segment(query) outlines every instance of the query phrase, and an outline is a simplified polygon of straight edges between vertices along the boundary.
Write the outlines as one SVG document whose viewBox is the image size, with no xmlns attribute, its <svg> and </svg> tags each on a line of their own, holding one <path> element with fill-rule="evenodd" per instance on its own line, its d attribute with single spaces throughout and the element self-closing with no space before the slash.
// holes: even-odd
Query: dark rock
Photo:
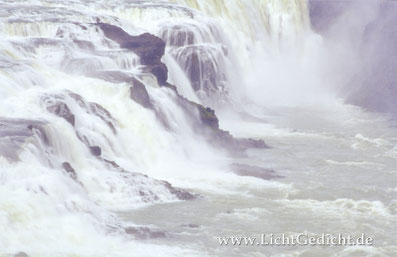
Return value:
<svg viewBox="0 0 397 257">
<path fill-rule="evenodd" d="M 133 81 L 132 80 L 133 85 L 134 86 L 130 87 L 130 98 L 134 100 L 136 102 L 144 107 L 149 109 L 153 109 L 153 105 L 149 95 L 144 84 L 137 80 Z"/>
<path fill-rule="evenodd" d="M 163 86 L 166 87 L 172 90 L 177 93 L 178 96 L 179 94 L 176 86 L 169 83 L 167 83 Z"/>
<path fill-rule="evenodd" d="M 129 227 L 124 229 L 126 234 L 133 235 L 135 238 L 143 240 L 144 239 L 149 239 L 164 238 L 166 237 L 166 233 L 162 231 L 154 231 L 146 227 Z"/>
<path fill-rule="evenodd" d="M 63 118 L 67 121 L 73 126 L 75 125 L 75 117 L 74 115 L 69 108 L 67 104 L 59 100 L 51 101 L 52 100 L 48 101 L 47 102 L 47 110 L 52 113 L 58 116 Z"/>
<path fill-rule="evenodd" d="M 241 145 L 246 148 L 259 148 L 261 149 L 270 148 L 263 140 L 259 139 L 255 139 L 247 138 L 249 139 L 242 138 L 244 139 L 236 139 L 240 145 Z"/>
<path fill-rule="evenodd" d="M 259 178 L 265 180 L 275 179 L 278 178 L 282 178 L 282 176 L 277 175 L 275 171 L 270 169 L 266 169 L 261 167 L 248 165 L 242 164 L 232 164 L 231 167 L 234 173 L 241 176 L 245 176 Z"/>
<path fill-rule="evenodd" d="M 201 90 L 209 95 L 212 93 L 223 89 L 225 84 L 226 77 L 221 71 L 220 66 L 224 66 L 220 63 L 222 60 L 222 52 L 215 48 L 206 46 L 191 45 L 179 49 L 173 54 L 180 66 L 184 68 L 187 76 L 189 79 L 194 90 L 197 91 Z"/>
<path fill-rule="evenodd" d="M 397 1 L 379 1 L 379 7 L 377 15 L 365 28 L 361 27 L 356 30 L 364 30 L 361 40 L 361 45 L 353 50 L 359 50 L 360 58 L 355 76 L 351 80 L 348 87 L 352 89 L 347 100 L 348 103 L 357 105 L 367 110 L 391 114 L 394 119 L 397 115 L 397 54 L 397 28 L 395 25 L 397 22 Z"/>
<path fill-rule="evenodd" d="M 309 11 L 312 28 L 317 32 L 321 33 L 325 33 L 334 23 L 348 8 L 354 1 L 344 0 L 346 1 L 325 1 L 309 0 Z"/>
<path fill-rule="evenodd" d="M 196 224 L 183 224 L 182 227 L 187 228 L 199 228 L 200 226 Z"/>
<path fill-rule="evenodd" d="M 219 120 L 215 114 L 215 111 L 210 108 L 207 107 L 207 108 L 201 105 L 197 104 L 196 107 L 198 108 L 200 116 L 201 121 L 206 125 L 212 128 L 213 129 L 218 130 L 219 128 Z"/>
<path fill-rule="evenodd" d="M 77 104 L 82 108 L 91 113 L 95 115 L 105 122 L 112 130 L 116 135 L 116 131 L 117 133 L 115 126 L 115 120 L 112 116 L 109 111 L 104 108 L 104 107 L 97 103 L 92 102 L 88 102 L 81 96 L 75 93 L 68 90 L 66 90 L 66 93 L 73 99 L 74 99 Z"/>
<path fill-rule="evenodd" d="M 62 43 L 60 40 L 47 38 L 31 38 L 30 40 L 31 44 L 35 46 L 35 47 L 46 46 L 56 46 Z"/>
<path fill-rule="evenodd" d="M 43 123 L 41 123 L 40 125 L 40 122 L 38 123 L 28 125 L 28 128 L 31 132 L 39 137 L 41 142 L 48 146 L 49 144 L 50 146 L 50 142 L 47 135 L 43 125 L 45 124 Z"/>
<path fill-rule="evenodd" d="M 227 131 L 220 129 L 219 124 L 219 120 L 216 115 L 214 110 L 210 108 L 205 107 L 201 105 L 191 101 L 185 98 L 178 93 L 175 87 L 167 83 L 166 86 L 171 89 L 177 94 L 179 103 L 184 109 L 190 117 L 195 117 L 199 114 L 198 120 L 193 120 L 195 131 L 200 134 L 208 138 L 213 145 L 228 149 L 231 152 L 237 154 L 241 153 L 248 148 L 266 148 L 268 147 L 263 140 L 247 139 L 236 139 Z"/>
<path fill-rule="evenodd" d="M 83 97 L 71 91 L 67 90 L 65 90 L 66 93 L 72 98 L 73 98 L 78 105 L 83 108 L 86 108 L 86 102 L 83 98 Z"/>
<path fill-rule="evenodd" d="M 46 123 L 41 121 L 20 119 L 0 118 L 0 155 L 6 157 L 10 161 L 19 161 L 19 152 L 22 148 L 24 142 L 30 139 L 32 143 L 36 144 L 38 148 L 42 147 L 44 145 L 48 145 L 50 144 L 45 128 Z M 38 138 L 40 142 L 35 141 Z"/>
<path fill-rule="evenodd" d="M 200 37 L 205 38 L 209 36 L 209 32 L 214 37 L 217 42 L 222 42 L 222 37 L 216 25 L 212 23 L 206 24 L 205 28 L 189 23 L 185 24 L 165 24 L 159 33 L 161 37 L 170 47 L 170 53 L 185 72 L 194 90 L 199 92 L 202 97 L 204 92 L 210 98 L 217 99 L 223 96 L 226 91 L 227 80 L 226 75 L 223 71 L 224 63 L 224 57 L 227 56 L 227 46 L 215 47 L 210 44 L 197 44 L 195 37 L 197 34 Z"/>
<path fill-rule="evenodd" d="M 145 85 L 135 78 L 131 81 L 133 85 L 134 86 L 130 87 L 130 98 L 132 99 L 139 104 L 148 109 L 149 109 L 153 110 L 157 118 L 164 127 L 165 129 L 169 130 L 170 126 L 163 112 L 160 108 L 156 108 L 146 89 Z M 163 85 L 167 85 L 167 82 L 166 84 Z"/>
<path fill-rule="evenodd" d="M 127 83 L 132 85 L 130 88 L 130 98 L 139 104 L 146 108 L 155 110 L 151 99 L 146 89 L 146 86 L 136 78 L 130 74 L 124 72 L 118 71 L 100 71 L 89 74 L 90 76 L 112 82 L 113 83 Z"/>
<path fill-rule="evenodd" d="M 20 252 L 16 254 L 15 253 L 14 257 L 29 257 L 29 255 L 28 255 L 24 252 Z"/>
<path fill-rule="evenodd" d="M 162 39 L 170 46 L 175 46 L 182 47 L 187 45 L 191 45 L 195 43 L 194 31 L 191 29 L 192 24 L 185 24 L 181 25 L 177 24 L 179 25 L 164 26 L 161 31 L 160 34 Z"/>
<path fill-rule="evenodd" d="M 179 102 L 187 112 L 189 117 L 196 117 L 196 113 L 199 112 L 199 120 L 195 120 L 195 130 L 200 133 L 209 137 L 210 141 L 214 144 L 232 149 L 232 151 L 241 151 L 249 147 L 265 147 L 265 143 L 260 140 L 236 140 L 230 133 L 219 128 L 219 121 L 215 114 L 214 110 L 190 101 L 182 96 L 177 92 L 176 87 L 166 82 L 168 71 L 166 65 L 160 61 L 165 51 L 165 45 L 164 41 L 157 37 L 147 33 L 137 36 L 132 36 L 119 27 L 113 25 L 102 23 L 95 24 L 100 27 L 107 38 L 117 42 L 122 47 L 134 51 L 141 59 L 142 64 L 147 65 L 150 71 L 157 79 L 160 85 L 166 87 L 170 88 L 175 92 Z M 216 63 L 218 53 L 214 52 L 210 49 L 197 47 L 189 47 L 189 54 L 183 55 L 189 57 L 185 61 L 189 62 L 190 68 L 189 75 L 192 81 L 196 81 L 201 86 L 196 86 L 196 90 L 202 89 L 202 83 L 208 83 L 208 90 L 215 85 L 220 86 L 223 76 L 216 73 L 218 64 Z M 159 111 L 154 109 L 153 103 L 144 85 L 137 80 L 130 79 L 134 86 L 130 88 L 130 97 L 135 101 L 145 107 L 155 110 L 157 116 L 167 129 L 167 123 Z M 182 192 L 174 192 L 182 198 L 189 198 L 192 196 L 186 195 Z M 207 60 L 204 64 L 199 55 L 205 55 L 204 61 Z M 203 74 L 207 74 L 205 79 L 203 79 Z"/>
<path fill-rule="evenodd" d="M 134 76 L 127 72 L 115 70 L 99 70 L 95 71 L 91 71 L 91 72 L 87 74 L 87 76 L 100 79 L 114 83 L 132 83 L 136 78 Z"/>
<path fill-rule="evenodd" d="M 98 146 L 90 146 L 89 148 L 91 153 L 95 156 L 97 157 L 101 156 L 101 148 Z"/>
<path fill-rule="evenodd" d="M 104 162 L 110 165 L 112 166 L 110 167 L 112 167 L 119 170 L 120 171 L 124 171 L 122 172 L 126 171 L 120 167 L 116 162 L 105 159 L 102 159 Z"/>
<path fill-rule="evenodd" d="M 81 49 L 90 51 L 94 51 L 95 49 L 95 47 L 93 43 L 89 41 L 84 40 L 80 40 L 74 39 L 73 42 Z"/>
<path fill-rule="evenodd" d="M 370 111 L 389 113 L 396 117 L 397 113 L 397 73 L 395 72 L 397 68 L 397 29 L 395 25 L 397 21 L 397 5 L 396 1 L 363 1 L 355 0 L 333 1 L 323 1 L 309 0 L 310 15 L 312 26 L 316 32 L 323 34 L 324 38 L 334 40 L 337 44 L 342 46 L 351 52 L 350 55 L 360 59 L 354 65 L 350 65 L 352 70 L 350 71 L 351 77 L 347 78 L 346 86 L 347 96 L 346 102 L 356 105 Z M 348 45 L 353 42 L 353 47 Z"/>
<path fill-rule="evenodd" d="M 171 194 L 175 195 L 179 200 L 192 200 L 197 198 L 198 197 L 185 190 L 173 187 L 170 183 L 166 181 L 162 181 L 164 186 L 171 192 Z"/>
<path fill-rule="evenodd" d="M 159 38 L 151 34 L 147 33 L 137 36 L 132 36 L 119 27 L 112 25 L 104 23 L 96 23 L 102 30 L 107 38 L 112 40 L 118 43 L 121 47 L 132 51 L 137 54 L 140 58 L 142 64 L 148 66 L 156 77 L 160 85 L 165 84 L 168 78 L 167 67 L 160 61 L 165 52 L 165 42 Z"/>
<path fill-rule="evenodd" d="M 191 193 L 185 190 L 178 188 L 173 187 L 169 182 L 165 181 L 158 180 L 151 178 L 146 175 L 140 173 L 132 172 L 126 170 L 118 165 L 116 162 L 99 157 L 99 159 L 103 161 L 107 164 L 110 169 L 113 169 L 121 173 L 125 180 L 135 181 L 137 179 L 142 180 L 144 177 L 143 181 L 148 181 L 151 185 L 156 184 L 162 186 L 166 189 L 179 200 L 192 200 L 197 198 L 198 196 Z M 144 202 L 154 202 L 160 200 L 157 194 L 146 187 L 139 187 L 144 184 L 140 181 L 140 185 L 136 185 L 135 182 L 131 185 L 135 186 L 137 192 Z"/>
<path fill-rule="evenodd" d="M 160 85 L 164 85 L 167 81 L 168 77 L 168 70 L 167 66 L 163 63 L 159 63 L 152 66 L 151 66 L 150 70 L 153 75 L 157 78 L 158 82 Z"/>
<path fill-rule="evenodd" d="M 116 134 L 117 133 L 115 125 L 115 120 L 108 110 L 105 109 L 105 108 L 100 105 L 96 103 L 91 102 L 87 105 L 89 106 L 89 110 L 98 117 L 100 118 L 110 127 L 114 134 Z"/>
<path fill-rule="evenodd" d="M 130 88 L 130 98 L 145 108 L 150 109 L 154 111 L 157 117 L 164 127 L 165 129 L 169 129 L 170 127 L 167 120 L 165 119 L 161 109 L 155 108 L 153 102 L 148 93 L 145 85 L 136 78 L 130 74 L 124 72 L 116 71 L 100 71 L 98 72 L 94 72 L 90 74 L 90 76 L 112 82 L 113 83 L 127 83 L 132 85 Z M 169 83 L 166 83 L 162 86 L 168 87 Z"/>
<path fill-rule="evenodd" d="M 62 164 L 62 168 L 67 172 L 72 179 L 77 180 L 77 175 L 75 171 L 69 162 L 63 162 Z"/>
<path fill-rule="evenodd" d="M 163 114 L 161 109 L 155 107 L 151 98 L 148 93 L 145 85 L 132 75 L 128 73 L 119 71 L 100 71 L 96 72 L 89 73 L 90 76 L 112 82 L 113 83 L 127 83 L 132 85 L 130 88 L 130 98 L 139 104 L 146 108 L 150 109 L 154 111 L 157 117 L 164 127 L 165 129 L 169 129 L 170 127 L 168 122 L 165 118 Z M 109 119 L 111 124 L 115 123 L 113 118 Z M 168 83 L 166 83 L 162 86 L 166 87 L 170 87 Z"/>
</svg>

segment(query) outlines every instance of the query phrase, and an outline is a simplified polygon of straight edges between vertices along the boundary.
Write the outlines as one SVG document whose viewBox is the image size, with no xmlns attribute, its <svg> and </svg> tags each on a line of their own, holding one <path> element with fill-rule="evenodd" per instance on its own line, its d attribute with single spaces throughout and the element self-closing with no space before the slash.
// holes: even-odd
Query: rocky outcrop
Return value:
<svg viewBox="0 0 397 257">
<path fill-rule="evenodd" d="M 102 120 L 110 127 L 114 134 L 118 133 L 117 132 L 115 126 L 116 123 L 115 120 L 110 113 L 110 112 L 105 109 L 105 108 L 98 104 L 93 102 L 89 102 L 91 103 L 88 103 L 88 108 L 91 112 Z"/>
<path fill-rule="evenodd" d="M 15 257 L 29 257 L 29 255 L 28 255 L 24 252 L 20 252 L 12 256 Z"/>
<path fill-rule="evenodd" d="M 74 115 L 69 108 L 67 104 L 61 101 L 54 98 L 53 99 L 47 98 L 45 101 L 45 103 L 47 107 L 46 108 L 49 112 L 54 114 L 58 116 L 63 118 L 73 126 L 75 125 L 75 117 Z"/>
<path fill-rule="evenodd" d="M 182 224 L 181 227 L 186 228 L 195 229 L 200 228 L 200 225 L 194 224 L 190 224 L 192 223 L 188 224 Z"/>
<path fill-rule="evenodd" d="M 100 147 L 98 146 L 90 146 L 89 149 L 91 153 L 92 154 L 97 157 L 101 156 L 102 151 Z"/>
<path fill-rule="evenodd" d="M 309 13 L 312 27 L 316 32 L 321 33 L 326 33 L 333 24 L 355 1 L 351 0 L 339 1 L 323 1 L 309 0 Z"/>
<path fill-rule="evenodd" d="M 166 42 L 168 46 L 175 47 L 181 47 L 194 44 L 196 42 L 195 37 L 195 33 L 194 29 L 196 29 L 200 29 L 192 24 L 171 24 L 169 25 L 164 25 L 159 33 L 161 38 Z M 194 28 L 193 30 L 192 27 Z"/>
<path fill-rule="evenodd" d="M 159 121 L 163 124 L 164 128 L 169 129 L 169 125 L 163 114 L 161 109 L 157 108 L 156 107 L 147 90 L 145 85 L 135 76 L 129 73 L 121 71 L 111 71 L 103 70 L 105 71 L 90 72 L 89 76 L 107 81 L 114 83 L 127 83 L 131 85 L 130 90 L 130 98 L 145 108 L 150 109 L 154 111 Z M 163 86 L 167 87 L 170 85 L 167 83 Z"/>
<path fill-rule="evenodd" d="M 72 179 L 77 180 L 77 175 L 74 169 L 69 162 L 63 162 L 62 165 L 63 170 L 66 171 L 66 172 Z"/>
<path fill-rule="evenodd" d="M 70 162 L 57 163 L 57 158 L 52 155 L 48 155 L 48 148 L 51 144 L 45 128 L 48 124 L 41 121 L 18 119 L 0 118 L 0 155 L 6 158 L 7 160 L 16 162 L 19 161 L 19 153 L 24 150 L 24 143 L 33 144 L 40 151 L 39 156 L 47 158 L 48 164 L 52 167 L 59 167 L 59 170 L 63 170 L 65 174 L 82 186 L 84 185 L 78 179 L 77 173 Z M 140 173 L 127 171 L 113 161 L 105 159 L 101 157 L 102 153 L 100 146 L 87 146 L 93 155 L 97 157 L 98 161 L 102 161 L 104 166 L 116 173 L 128 182 L 131 186 L 131 190 L 142 199 L 142 202 L 161 202 L 157 192 L 152 190 L 152 188 L 161 188 L 170 195 L 179 200 L 191 200 L 197 198 L 197 195 L 191 193 L 185 190 L 173 186 L 168 182 L 154 179 Z"/>
<path fill-rule="evenodd" d="M 360 49 L 360 65 L 356 76 L 351 80 L 352 87 L 356 88 L 349 97 L 348 102 L 362 107 L 368 110 L 372 111 L 388 113 L 395 117 L 397 116 L 397 36 L 397 2 L 393 1 L 380 1 L 377 17 L 370 22 L 365 28 Z"/>
<path fill-rule="evenodd" d="M 97 23 L 104 33 L 106 37 L 118 43 L 121 47 L 135 52 L 141 59 L 142 64 L 147 65 L 153 75 L 158 78 L 159 85 L 170 88 L 175 92 L 179 103 L 188 113 L 188 117 L 196 117 L 198 112 L 199 119 L 194 120 L 194 127 L 197 133 L 203 134 L 210 139 L 213 144 L 227 148 L 234 152 L 242 151 L 247 148 L 264 148 L 268 146 L 261 140 L 247 139 L 236 139 L 228 132 L 219 128 L 219 121 L 214 110 L 205 107 L 194 102 L 190 101 L 179 94 L 175 86 L 167 83 L 167 75 L 168 71 L 166 67 L 162 68 L 165 64 L 161 63 L 161 59 L 165 52 L 165 45 L 164 41 L 157 37 L 147 33 L 137 36 L 132 36 L 119 27 L 113 25 L 102 23 Z M 114 73 L 108 78 L 104 79 L 128 82 L 133 85 L 130 89 L 130 97 L 145 108 L 153 109 L 160 120 L 167 128 L 167 123 L 159 111 L 154 108 L 153 103 L 143 83 L 125 74 L 112 72 Z M 190 60 L 191 65 L 198 64 L 195 60 Z M 195 71 L 192 70 L 192 76 L 195 76 Z M 103 74 L 97 74 L 97 76 L 104 77 Z M 196 70 L 201 68 L 196 66 Z M 198 57 L 197 55 L 192 55 Z"/>
<path fill-rule="evenodd" d="M 135 80 L 130 81 L 132 82 L 132 86 L 130 88 L 130 98 L 144 107 L 150 109 L 154 109 L 153 104 L 148 93 L 144 84 L 139 81 L 135 79 Z"/>
<path fill-rule="evenodd" d="M 32 143 L 37 145 L 38 148 L 49 144 L 49 140 L 45 130 L 45 123 L 41 121 L 36 120 L 16 119 L 4 118 L 0 118 L 0 155 L 5 157 L 10 161 L 19 161 L 19 152 L 24 149 L 22 147 L 24 143 L 28 141 Z"/>
<path fill-rule="evenodd" d="M 124 229 L 124 230 L 126 234 L 131 235 L 135 237 L 135 239 L 141 239 L 139 240 L 149 239 L 162 238 L 166 237 L 166 233 L 162 231 L 156 231 L 146 227 L 128 227 Z"/>
<path fill-rule="evenodd" d="M 236 174 L 240 176 L 249 177 L 253 177 L 265 180 L 269 180 L 273 179 L 282 178 L 282 176 L 279 176 L 274 170 L 270 169 L 266 169 L 261 167 L 248 165 L 244 164 L 232 164 L 231 167 L 232 171 Z"/>
<path fill-rule="evenodd" d="M 77 104 L 86 111 L 86 112 L 91 113 L 98 117 L 109 126 L 109 127 L 113 132 L 115 134 L 117 133 L 116 128 L 116 122 L 114 118 L 112 116 L 109 111 L 99 104 L 94 102 L 88 102 L 81 96 L 75 93 L 68 90 L 64 92 L 73 99 L 74 99 Z"/>
<path fill-rule="evenodd" d="M 127 180 L 132 181 L 138 194 L 144 202 L 149 202 L 158 201 L 159 199 L 156 193 L 151 191 L 151 185 L 160 186 L 166 190 L 178 200 L 192 200 L 200 197 L 196 194 L 191 193 L 186 190 L 179 188 L 175 187 L 167 181 L 155 179 L 141 173 L 128 171 L 115 162 L 116 161 L 109 160 L 99 156 L 98 159 L 104 162 L 108 169 L 117 172 Z M 145 186 L 146 183 L 149 186 Z"/>
<path fill-rule="evenodd" d="M 329 38 L 332 44 L 337 44 L 339 49 L 349 50 L 350 62 L 357 57 L 357 61 L 347 67 L 350 76 L 346 80 L 344 93 L 347 93 L 346 101 L 350 104 L 356 105 L 370 111 L 389 113 L 396 117 L 397 113 L 397 34 L 397 30 L 395 25 L 397 22 L 397 2 L 393 1 L 362 1 L 356 0 L 334 1 L 322 1 L 310 0 L 310 15 L 312 26 L 316 32 L 323 34 L 325 38 Z M 345 57 L 341 56 L 343 62 Z M 354 42 L 353 46 L 349 45 Z"/>
<path fill-rule="evenodd" d="M 196 117 L 198 112 L 198 119 L 193 118 L 194 128 L 197 133 L 209 138 L 209 142 L 216 146 L 222 147 L 228 149 L 230 152 L 237 153 L 241 152 L 248 148 L 268 148 L 268 147 L 263 140 L 249 139 L 242 139 L 234 138 L 228 131 L 222 130 L 219 126 L 219 120 L 216 115 L 214 110 L 210 108 L 204 106 L 191 101 L 179 94 L 175 86 L 167 84 L 168 87 L 173 90 L 178 97 L 177 98 L 180 105 L 188 112 L 190 117 Z"/>
<path fill-rule="evenodd" d="M 264 141 L 260 139 L 244 138 L 238 138 L 240 139 L 236 139 L 236 140 L 241 147 L 246 148 L 270 148 Z"/>
<path fill-rule="evenodd" d="M 163 185 L 169 190 L 171 194 L 175 195 L 179 200 L 192 200 L 196 198 L 197 198 L 197 196 L 185 190 L 178 188 L 173 187 L 170 183 L 166 181 L 162 181 Z"/>
<path fill-rule="evenodd" d="M 157 78 L 159 85 L 163 85 L 167 82 L 168 76 L 168 70 L 165 64 L 160 61 L 165 52 L 165 43 L 159 38 L 151 34 L 147 33 L 137 36 L 132 36 L 119 27 L 112 25 L 104 23 L 96 23 L 102 30 L 107 38 L 112 40 L 118 43 L 121 48 L 127 49 L 132 51 L 140 57 L 142 64 L 147 66 L 148 70 Z"/>
<path fill-rule="evenodd" d="M 121 71 L 113 71 L 102 70 L 104 71 L 91 72 L 88 76 L 100 79 L 114 83 L 127 83 L 131 85 L 130 90 L 130 98 L 139 104 L 146 108 L 150 109 L 154 109 L 153 103 L 146 89 L 145 85 L 132 75 L 128 73 Z"/>
<path fill-rule="evenodd" d="M 76 116 L 72 112 L 68 104 L 73 104 L 70 102 L 67 103 L 67 98 L 69 97 L 81 108 L 86 112 L 94 115 L 98 117 L 109 126 L 115 135 L 117 133 L 116 128 L 116 122 L 110 113 L 102 106 L 97 103 L 91 102 L 86 101 L 83 97 L 75 93 L 68 90 L 64 90 L 63 92 L 58 94 L 46 95 L 42 97 L 43 104 L 49 112 L 63 118 L 73 126 L 75 126 L 76 120 Z"/>
<path fill-rule="evenodd" d="M 216 101 L 221 100 L 227 100 L 228 84 L 227 74 L 225 73 L 226 61 L 228 55 L 227 46 L 223 44 L 224 40 L 222 33 L 217 25 L 213 22 L 198 23 L 197 21 L 179 21 L 176 23 L 166 24 L 162 24 L 158 35 L 166 42 L 168 53 L 173 56 L 175 60 L 185 73 L 191 84 L 193 90 L 197 92 L 198 97 L 205 101 L 209 99 Z"/>
<path fill-rule="evenodd" d="M 224 92 L 226 87 L 226 76 L 223 71 L 224 64 L 222 63 L 223 59 L 223 52 L 218 48 L 205 45 L 190 45 L 174 49 L 171 53 L 179 64 L 184 69 L 193 89 L 202 93 L 206 93 L 206 97 L 210 97 L 221 92 Z"/>
</svg>

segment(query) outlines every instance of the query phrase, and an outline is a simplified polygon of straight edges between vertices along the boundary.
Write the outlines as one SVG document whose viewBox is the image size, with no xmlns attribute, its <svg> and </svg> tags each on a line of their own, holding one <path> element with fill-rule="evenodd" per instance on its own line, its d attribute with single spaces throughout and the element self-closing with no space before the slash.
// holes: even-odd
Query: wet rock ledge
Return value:
<svg viewBox="0 0 397 257">
<path fill-rule="evenodd" d="M 130 50 L 137 54 L 141 60 L 141 64 L 146 65 L 148 69 L 157 79 L 160 85 L 165 85 L 167 81 L 168 77 L 168 70 L 166 65 L 160 61 L 165 52 L 165 42 L 159 38 L 151 34 L 147 33 L 142 34 L 138 36 L 132 36 L 119 27 L 112 25 L 104 23 L 96 23 L 102 30 L 107 38 L 117 42 L 120 46 L 122 48 Z"/>
<path fill-rule="evenodd" d="M 224 147 L 233 152 L 240 152 L 248 148 L 269 148 L 263 140 L 249 139 L 239 139 L 235 138 L 227 131 L 220 129 L 219 124 L 219 120 L 216 115 L 214 110 L 205 107 L 197 103 L 190 101 L 178 93 L 177 88 L 167 82 L 168 76 L 168 70 L 165 64 L 160 61 L 165 52 L 165 42 L 161 39 L 149 33 L 145 33 L 138 36 L 131 36 L 121 28 L 116 26 L 104 23 L 95 24 L 100 27 L 107 38 L 118 43 L 121 48 L 131 50 L 139 56 L 142 64 L 147 66 L 147 68 L 157 79 L 160 86 L 169 88 L 175 92 L 179 104 L 186 110 L 190 117 L 194 117 L 198 111 L 199 119 L 194 121 L 194 127 L 197 133 L 204 135 L 209 138 L 210 142 L 218 146 Z M 145 87 L 142 83 L 138 83 L 134 81 L 134 87 L 131 93 L 131 98 L 146 108 L 153 108 L 152 102 L 148 93 Z"/>
</svg>

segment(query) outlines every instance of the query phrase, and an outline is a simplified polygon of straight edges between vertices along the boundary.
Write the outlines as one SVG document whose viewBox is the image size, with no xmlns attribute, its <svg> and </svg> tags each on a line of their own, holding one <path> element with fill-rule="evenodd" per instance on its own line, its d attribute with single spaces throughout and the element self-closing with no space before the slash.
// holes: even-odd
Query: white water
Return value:
<svg viewBox="0 0 397 257">
<path fill-rule="evenodd" d="M 0 155 L 0 229 L 0 254 L 7 255 L 22 251 L 32 256 L 396 256 L 396 195 L 397 133 L 386 117 L 343 104 L 335 89 L 341 79 L 333 76 L 338 71 L 323 62 L 329 55 L 323 39 L 310 30 L 307 3 L 303 1 L 184 0 L 172 1 L 115 1 L 111 3 L 86 1 L 29 1 L 21 2 L 1 1 L 0 54 L 0 117 L 46 121 L 45 130 L 50 136 L 50 146 L 46 146 L 37 136 L 28 139 L 20 149 L 18 163 Z M 151 74 L 142 73 L 137 55 L 120 50 L 118 45 L 104 40 L 104 35 L 93 26 L 98 16 L 101 22 L 114 24 L 135 35 L 146 31 L 160 36 L 168 43 L 167 53 L 163 58 L 169 69 L 170 82 L 188 99 L 216 107 L 222 127 L 241 137 L 263 138 L 273 148 L 269 150 L 249 150 L 247 157 L 232 158 L 222 151 L 212 147 L 194 132 L 190 119 L 181 106 L 176 103 L 174 93 L 166 88 L 160 88 Z M 214 237 L 228 235 L 254 235 L 262 233 L 303 233 L 331 233 L 368 234 L 376 238 L 374 247 L 359 248 L 277 248 L 219 247 Z M 128 85 L 88 77 L 91 72 L 116 71 L 138 76 L 171 127 L 166 130 L 154 113 L 131 100 Z M 273 169 L 285 178 L 270 181 L 235 175 L 228 170 L 231 163 L 242 163 Z M 74 128 L 65 120 L 46 111 L 42 97 L 58 94 L 69 107 L 76 117 Z M 96 102 L 111 113 L 116 133 L 97 115 L 78 104 L 65 90 L 69 90 L 82 96 L 86 103 Z M 115 162 L 128 171 L 148 174 L 148 178 L 118 172 L 92 156 L 85 144 L 77 137 L 77 133 L 91 145 L 100 146 L 104 158 Z M 122 232 L 127 226 L 145 226 L 168 233 L 166 238 L 139 240 Z M 204 197 L 193 201 L 179 201 L 156 179 L 163 179 Z M 194 52 L 198 51 L 200 71 L 196 86 L 188 78 Z M 79 184 L 62 171 L 61 162 L 69 161 L 77 173 Z M 88 50 L 79 47 L 74 39 L 90 41 L 96 49 Z M 193 36 L 180 44 L 171 38 L 181 33 Z M 55 39 L 54 43 L 34 45 L 35 38 Z M 185 224 L 197 224 L 199 228 L 188 228 Z M 138 191 L 145 191 L 149 197 L 142 197 Z"/>
</svg>

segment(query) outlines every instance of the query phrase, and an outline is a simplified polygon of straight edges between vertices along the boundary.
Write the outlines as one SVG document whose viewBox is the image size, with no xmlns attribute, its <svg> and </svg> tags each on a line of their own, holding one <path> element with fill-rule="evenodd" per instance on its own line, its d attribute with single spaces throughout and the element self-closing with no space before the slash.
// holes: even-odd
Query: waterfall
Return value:
<svg viewBox="0 0 397 257">
<path fill-rule="evenodd" d="M 190 86 L 200 100 L 207 105 L 212 106 L 222 105 L 241 94 L 239 90 L 240 85 L 250 83 L 244 78 L 235 74 L 244 74 L 252 70 L 256 64 L 253 60 L 256 55 L 255 49 L 266 49 L 268 54 L 281 47 L 294 47 L 298 42 L 310 29 L 307 1 L 234 1 L 169 1 L 149 1 L 145 5 L 135 4 L 126 4 L 114 9 L 116 15 L 137 24 L 141 29 L 154 33 L 167 43 L 167 51 L 181 67 L 190 82 Z"/>
<path fill-rule="evenodd" d="M 233 122 L 243 116 L 254 124 L 264 109 L 273 113 L 296 106 L 317 106 L 311 111 L 339 100 L 333 86 L 337 78 L 323 81 L 325 75 L 330 77 L 324 46 L 324 38 L 311 29 L 308 1 L 304 0 L 164 0 L 131 1 L 127 0 L 103 1 L 69 0 L 65 1 L 39 0 L 14 1 L 0 0 L 0 160 L 0 255 L 7 256 L 25 251 L 30 256 L 132 256 L 157 256 L 160 252 L 172 256 L 206 256 L 200 248 L 185 248 L 179 244 L 141 242 L 139 238 L 155 238 L 167 234 L 154 226 L 141 225 L 132 218 L 128 221 L 122 218 L 122 214 L 155 206 L 161 208 L 192 201 L 202 204 L 203 194 L 235 194 L 232 183 L 243 189 L 246 184 L 260 189 L 264 185 L 226 173 L 231 162 L 244 160 L 248 151 L 260 151 L 268 147 L 257 134 L 242 135 L 240 125 Z M 247 173 L 243 164 L 236 164 L 240 177 L 279 178 L 272 170 L 257 168 Z M 290 185 L 267 182 L 266 187 L 283 196 L 282 190 L 292 190 Z M 254 132 L 274 129 L 267 127 L 255 127 Z M 266 176 L 255 173 L 268 172 Z M 231 184 L 223 185 L 229 178 Z"/>
</svg>

